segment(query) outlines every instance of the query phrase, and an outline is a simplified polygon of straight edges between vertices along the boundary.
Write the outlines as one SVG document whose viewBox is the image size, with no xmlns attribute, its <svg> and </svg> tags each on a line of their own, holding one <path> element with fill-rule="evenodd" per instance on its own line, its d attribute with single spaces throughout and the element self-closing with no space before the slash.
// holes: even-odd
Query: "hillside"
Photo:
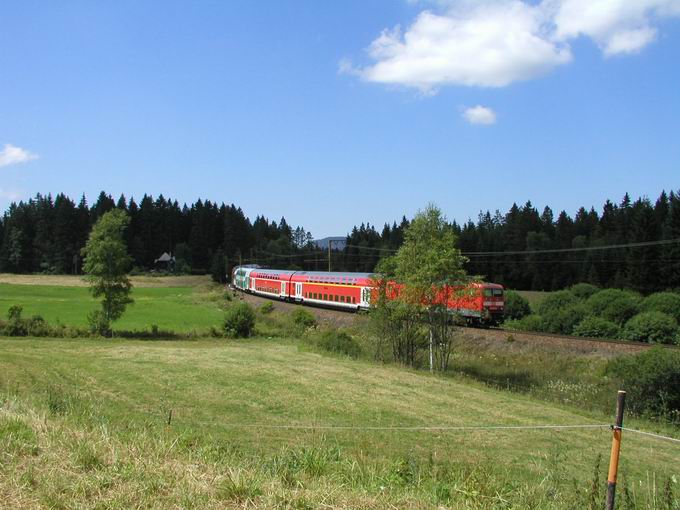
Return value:
<svg viewBox="0 0 680 510">
<path fill-rule="evenodd" d="M 607 459 L 611 434 L 607 429 L 418 431 L 332 430 L 323 426 L 383 427 L 388 426 L 461 426 L 608 423 L 609 417 L 582 413 L 477 385 L 385 366 L 324 356 L 302 350 L 294 341 L 133 341 L 0 339 L 0 470 L 0 504 L 13 508 L 56 507 L 145 507 L 246 508 L 253 502 L 259 508 L 400 508 L 568 508 L 581 507 L 597 496 L 590 493 L 598 458 Z M 621 469 L 626 485 L 642 507 L 670 476 L 679 476 L 676 447 L 629 434 L 625 439 Z M 602 489 L 606 465 L 602 460 L 594 485 Z M 318 426 L 307 429 L 267 428 L 292 425 Z"/>
</svg>

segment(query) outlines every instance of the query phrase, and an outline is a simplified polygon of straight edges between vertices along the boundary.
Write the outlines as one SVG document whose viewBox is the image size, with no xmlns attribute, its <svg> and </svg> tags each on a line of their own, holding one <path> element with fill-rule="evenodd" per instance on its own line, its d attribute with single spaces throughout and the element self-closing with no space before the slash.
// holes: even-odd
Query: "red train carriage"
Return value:
<svg viewBox="0 0 680 510">
<path fill-rule="evenodd" d="M 290 278 L 296 272 L 288 270 L 278 270 L 254 268 L 249 273 L 249 283 L 248 290 L 256 294 L 283 299 L 287 299 L 289 295 Z"/>
<path fill-rule="evenodd" d="M 371 275 L 366 273 L 316 272 L 296 272 L 291 279 L 295 294 L 289 297 L 303 303 L 323 305 L 344 309 L 351 309 L 368 308 L 370 304 L 372 284 Z"/>
<path fill-rule="evenodd" d="M 372 273 L 314 272 L 239 267 L 234 268 L 232 276 L 232 285 L 238 289 L 268 297 L 347 310 L 369 309 L 376 290 Z M 474 283 L 466 287 L 446 287 L 440 292 L 439 301 L 471 323 L 484 324 L 496 324 L 502 321 L 504 305 L 503 287 L 497 284 L 481 283 Z M 398 286 L 391 286 L 388 298 L 396 298 L 399 293 Z"/>
</svg>

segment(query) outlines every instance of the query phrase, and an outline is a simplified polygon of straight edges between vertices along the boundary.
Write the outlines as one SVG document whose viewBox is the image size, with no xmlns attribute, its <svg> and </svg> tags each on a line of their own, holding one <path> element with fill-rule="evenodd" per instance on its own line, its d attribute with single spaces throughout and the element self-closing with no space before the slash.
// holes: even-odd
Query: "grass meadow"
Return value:
<svg viewBox="0 0 680 510">
<path fill-rule="evenodd" d="M 155 324 L 163 329 L 184 333 L 195 331 L 204 331 L 212 326 L 219 327 L 222 316 L 220 291 L 203 285 L 195 287 L 184 286 L 172 287 L 136 287 L 133 292 L 134 304 L 130 306 L 122 318 L 113 325 L 116 330 L 145 330 Z M 22 305 L 25 318 L 38 314 L 51 323 L 87 327 L 87 314 L 99 307 L 98 301 L 94 300 L 85 286 L 23 285 L 0 283 L 0 316 L 4 317 L 11 305 Z"/>
<path fill-rule="evenodd" d="M 548 291 L 515 291 L 520 295 L 526 299 L 529 303 L 533 311 L 537 309 L 535 308 L 547 297 L 552 293 Z"/>
<path fill-rule="evenodd" d="M 306 347 L 301 337 L 275 331 L 275 323 L 286 319 L 278 310 L 260 322 L 258 336 L 245 340 L 209 339 L 173 340 L 0 338 L 0 508 L 366 508 L 460 508 L 473 509 L 602 508 L 611 433 L 608 429 L 408 431 L 404 430 L 373 430 L 369 427 L 607 424 L 612 420 L 608 413 L 535 399 L 531 395 L 491 388 L 464 376 L 442 377 L 394 366 L 318 353 Z M 624 434 L 618 508 L 679 509 L 680 447 L 647 437 Z M 202 286 L 135 289 L 136 304 L 127 315 L 125 328 L 142 328 L 151 324 L 195 330 L 219 324 L 224 304 L 221 289 Z M 93 306 L 84 289 L 36 287 L 32 290 L 2 287 L 2 307 L 23 303 L 27 315 L 37 312 L 49 320 L 77 321 L 86 306 Z M 466 350 L 457 360 L 469 366 L 480 351 Z M 653 429 L 653 424 L 632 419 L 626 425 Z M 511 353 L 495 352 L 505 365 Z M 350 426 L 358 429 L 329 429 L 325 426 Z M 291 425 L 305 425 L 305 429 L 284 428 Z"/>
</svg>

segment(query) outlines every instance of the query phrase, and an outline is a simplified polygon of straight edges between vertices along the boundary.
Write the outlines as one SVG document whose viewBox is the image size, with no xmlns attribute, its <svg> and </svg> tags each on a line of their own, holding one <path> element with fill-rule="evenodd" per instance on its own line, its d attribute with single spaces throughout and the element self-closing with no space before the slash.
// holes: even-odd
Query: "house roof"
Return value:
<svg viewBox="0 0 680 510">
<path fill-rule="evenodd" d="M 166 252 L 164 252 L 159 258 L 155 259 L 154 263 L 163 262 L 173 262 L 175 261 L 175 257 L 170 255 Z"/>
</svg>

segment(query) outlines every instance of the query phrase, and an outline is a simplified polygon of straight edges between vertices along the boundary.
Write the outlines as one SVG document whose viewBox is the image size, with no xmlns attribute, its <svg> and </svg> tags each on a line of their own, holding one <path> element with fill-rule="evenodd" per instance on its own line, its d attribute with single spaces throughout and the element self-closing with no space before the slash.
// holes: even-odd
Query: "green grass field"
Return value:
<svg viewBox="0 0 680 510">
<path fill-rule="evenodd" d="M 288 317 L 283 311 L 258 318 L 259 337 L 238 341 L 221 339 L 163 340 L 0 338 L 0 508 L 433 508 L 510 509 L 533 508 L 602 508 L 611 433 L 607 429 L 411 431 L 373 430 L 369 427 L 607 424 L 612 416 L 585 405 L 594 398 L 586 394 L 604 360 L 597 357 L 577 357 L 535 346 L 459 344 L 450 376 L 435 377 L 423 372 L 310 352 L 309 343 L 289 336 Z M 203 334 L 220 323 L 226 303 L 222 289 L 197 280 L 175 288 L 160 280 L 134 290 L 135 303 L 115 326 L 116 330 L 144 330 L 155 324 L 162 329 Z M 680 509 L 680 446 L 626 433 L 624 440 L 620 508 Z M 83 286 L 38 285 L 35 277 L 29 284 L 0 284 L 0 315 L 15 303 L 23 306 L 25 318 L 37 313 L 54 324 L 85 325 L 87 312 L 97 306 Z M 559 405 L 509 391 L 497 391 L 469 379 L 500 376 L 535 389 L 544 378 L 569 397 L 570 405 Z M 674 434 L 649 422 L 628 420 L 627 425 Z M 359 428 L 334 430 L 325 426 L 350 426 Z M 287 425 L 303 425 L 311 428 L 290 430 Z M 583 402 L 572 397 L 573 393 L 585 393 Z M 362 340 L 359 321 L 353 334 Z"/>
<path fill-rule="evenodd" d="M 412 432 L 408 431 L 267 429 L 260 425 L 428 426 L 570 424 L 608 423 L 609 417 L 538 402 L 523 396 L 420 373 L 301 351 L 293 340 L 211 341 L 58 340 L 21 338 L 0 340 L 0 506 L 10 508 L 207 508 L 439 508 L 585 508 L 591 499 L 600 507 L 600 497 L 591 493 L 597 457 L 607 458 L 611 439 L 609 430 Z M 624 439 L 622 470 L 633 508 L 663 508 L 664 482 L 680 475 L 678 446 L 628 434 Z M 602 461 L 595 487 L 603 490 L 606 465 Z M 172 409 L 171 426 L 166 421 Z"/>
<path fill-rule="evenodd" d="M 219 327 L 223 313 L 219 307 L 220 291 L 203 285 L 198 287 L 181 287 L 135 288 L 132 295 L 135 301 L 128 309 L 120 321 L 114 322 L 114 330 L 145 330 L 155 324 L 162 330 L 172 330 L 178 332 L 204 331 L 212 326 Z M 37 285 L 17 285 L 0 283 L 0 316 L 4 318 L 11 305 L 23 305 L 23 316 L 28 317 L 37 314 L 49 322 L 55 324 L 59 323 L 71 326 L 87 326 L 87 313 L 98 308 L 98 301 L 94 300 L 86 287 L 77 287 Z"/>
<path fill-rule="evenodd" d="M 529 301 L 532 310 L 536 310 L 536 307 L 547 297 L 551 294 L 551 292 L 545 291 L 515 291 L 520 295 Z"/>
</svg>

